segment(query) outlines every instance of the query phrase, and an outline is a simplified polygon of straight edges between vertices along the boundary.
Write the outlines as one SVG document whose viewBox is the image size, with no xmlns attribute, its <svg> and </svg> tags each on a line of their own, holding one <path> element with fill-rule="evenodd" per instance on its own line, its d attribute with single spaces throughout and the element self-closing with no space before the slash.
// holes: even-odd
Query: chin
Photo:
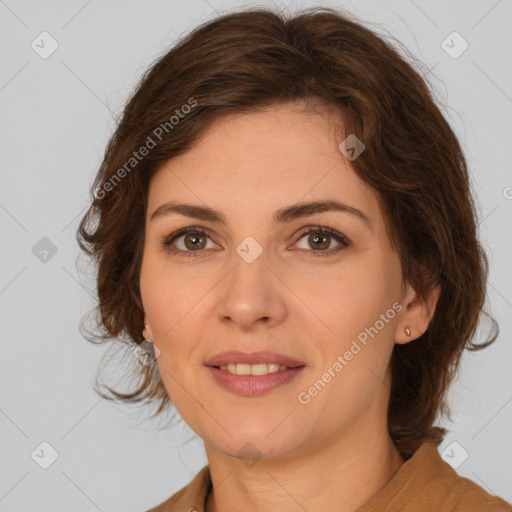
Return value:
<svg viewBox="0 0 512 512">
<path fill-rule="evenodd" d="M 300 443 L 298 440 L 294 441 L 286 430 L 278 433 L 278 429 L 272 431 L 276 425 L 263 429 L 248 425 L 245 430 L 239 423 L 235 432 L 233 429 L 227 429 L 234 435 L 231 437 L 227 434 L 221 439 L 211 439 L 210 443 L 214 445 L 216 450 L 223 452 L 227 455 L 238 459 L 248 467 L 252 467 L 256 465 L 258 461 L 279 459 L 284 457 L 291 452 L 295 450 Z"/>
</svg>

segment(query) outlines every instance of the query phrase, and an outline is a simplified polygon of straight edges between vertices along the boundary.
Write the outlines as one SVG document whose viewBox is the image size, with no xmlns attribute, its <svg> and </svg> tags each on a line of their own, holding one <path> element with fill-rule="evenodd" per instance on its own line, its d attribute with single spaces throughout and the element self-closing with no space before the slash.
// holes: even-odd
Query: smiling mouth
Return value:
<svg viewBox="0 0 512 512">
<path fill-rule="evenodd" d="M 219 366 L 212 366 L 215 368 L 226 371 L 231 374 L 238 375 L 244 375 L 261 376 L 266 375 L 269 373 L 274 373 L 286 371 L 294 368 L 288 368 L 287 366 L 276 363 L 261 363 L 255 364 L 232 363 L 228 364 L 224 364 Z M 296 367 L 296 368 L 300 368 L 304 365 Z"/>
</svg>

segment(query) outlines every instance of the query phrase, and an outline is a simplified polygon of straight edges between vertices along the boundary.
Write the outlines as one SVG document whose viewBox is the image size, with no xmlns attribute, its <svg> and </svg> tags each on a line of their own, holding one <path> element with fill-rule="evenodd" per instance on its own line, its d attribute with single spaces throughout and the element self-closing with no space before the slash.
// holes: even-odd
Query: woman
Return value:
<svg viewBox="0 0 512 512">
<path fill-rule="evenodd" d="M 187 486 L 151 511 L 335 511 L 510 511 L 512 506 L 455 472 L 440 456 L 437 447 L 447 431 L 433 423 L 440 414 L 450 415 L 445 398 L 464 348 L 476 350 L 494 342 L 496 332 L 482 345 L 472 344 L 486 293 L 487 259 L 476 237 L 475 212 L 465 159 L 456 137 L 436 105 L 423 79 L 391 46 L 362 25 L 333 9 L 312 9 L 289 18 L 269 10 L 253 9 L 222 16 L 194 30 L 152 66 L 129 101 L 95 180 L 93 202 L 78 230 L 79 245 L 97 259 L 101 337 L 138 345 L 145 356 L 135 360 L 143 382 L 130 394 L 108 388 L 115 397 L 126 401 L 156 400 L 162 413 L 171 404 L 204 442 L 208 463 Z"/>
</svg>

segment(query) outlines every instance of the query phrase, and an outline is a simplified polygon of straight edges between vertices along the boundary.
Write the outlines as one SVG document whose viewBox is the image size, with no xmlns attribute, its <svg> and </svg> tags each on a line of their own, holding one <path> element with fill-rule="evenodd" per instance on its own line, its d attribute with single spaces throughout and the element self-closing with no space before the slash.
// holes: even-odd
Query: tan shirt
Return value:
<svg viewBox="0 0 512 512">
<path fill-rule="evenodd" d="M 474 482 L 461 476 L 446 462 L 442 459 L 435 444 L 425 443 L 403 464 L 395 475 L 384 487 L 356 512 L 512 512 L 512 505 L 500 498 L 490 494 Z M 189 484 L 174 494 L 164 502 L 146 512 L 204 512 L 205 502 L 212 483 L 208 464 L 202 468 Z"/>
</svg>

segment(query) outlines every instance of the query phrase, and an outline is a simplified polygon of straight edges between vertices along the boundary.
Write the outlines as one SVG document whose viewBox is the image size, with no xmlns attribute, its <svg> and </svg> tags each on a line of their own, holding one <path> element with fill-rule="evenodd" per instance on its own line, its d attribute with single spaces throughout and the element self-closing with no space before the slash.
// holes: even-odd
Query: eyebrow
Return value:
<svg viewBox="0 0 512 512">
<path fill-rule="evenodd" d="M 276 211 L 273 216 L 273 226 L 282 223 L 289 223 L 297 219 L 328 211 L 336 211 L 350 214 L 358 218 L 366 223 L 368 227 L 372 230 L 372 225 L 368 217 L 361 211 L 354 207 L 345 204 L 336 200 L 323 200 L 325 201 L 302 202 Z M 160 217 L 172 214 L 178 214 L 200 220 L 209 221 L 228 227 L 227 219 L 224 213 L 207 206 L 189 204 L 170 201 L 159 206 L 152 214 L 150 220 Z"/>
</svg>

